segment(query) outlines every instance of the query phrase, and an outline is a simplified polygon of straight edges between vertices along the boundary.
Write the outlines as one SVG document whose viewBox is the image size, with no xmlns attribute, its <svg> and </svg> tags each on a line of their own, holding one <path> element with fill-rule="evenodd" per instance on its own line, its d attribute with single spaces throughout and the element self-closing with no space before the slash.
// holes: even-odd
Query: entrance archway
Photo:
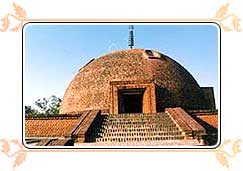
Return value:
<svg viewBox="0 0 243 171">
<path fill-rule="evenodd" d="M 146 80 L 143 80 L 139 81 L 114 81 L 110 82 L 111 87 L 111 101 L 110 106 L 111 104 L 110 112 L 111 114 L 132 113 L 142 113 L 146 114 L 151 113 L 156 113 L 156 102 L 155 85 L 152 81 Z"/>
<path fill-rule="evenodd" d="M 119 99 L 118 100 L 119 109 L 119 113 L 142 113 L 143 111 L 143 100 L 144 90 L 146 89 L 127 89 L 123 90 L 119 90 L 118 95 Z"/>
</svg>

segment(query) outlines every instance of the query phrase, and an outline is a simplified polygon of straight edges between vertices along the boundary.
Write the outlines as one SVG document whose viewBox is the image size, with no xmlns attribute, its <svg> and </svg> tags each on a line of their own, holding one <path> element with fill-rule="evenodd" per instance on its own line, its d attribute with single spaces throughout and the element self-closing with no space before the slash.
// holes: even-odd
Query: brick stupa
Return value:
<svg viewBox="0 0 243 171">
<path fill-rule="evenodd" d="M 27 143 L 38 145 L 90 145 L 174 145 L 214 145 L 217 141 L 217 130 L 218 116 L 215 107 L 215 101 L 212 87 L 201 87 L 189 72 L 181 65 L 169 57 L 157 51 L 144 49 L 127 49 L 113 52 L 98 58 L 92 60 L 82 67 L 69 85 L 64 95 L 60 111 L 60 116 L 48 117 L 26 118 L 25 131 L 25 138 Z M 45 126 L 48 121 L 48 131 Z M 58 134 L 54 135 L 56 131 Z"/>
</svg>

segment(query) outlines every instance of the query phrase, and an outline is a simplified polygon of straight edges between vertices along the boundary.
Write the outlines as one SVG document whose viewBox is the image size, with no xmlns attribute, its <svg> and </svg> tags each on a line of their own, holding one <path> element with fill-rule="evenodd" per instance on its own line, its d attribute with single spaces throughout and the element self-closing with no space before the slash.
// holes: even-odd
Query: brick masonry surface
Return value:
<svg viewBox="0 0 243 171">
<path fill-rule="evenodd" d="M 212 115 L 203 114 L 205 115 L 197 115 L 196 117 L 202 120 L 215 128 L 218 128 L 218 115 L 214 114 L 215 115 L 210 114 Z"/>
<path fill-rule="evenodd" d="M 160 53 L 156 52 L 156 58 L 151 58 L 145 55 L 144 56 L 145 49 L 130 49 L 126 50 L 116 51 L 91 61 L 80 69 L 78 73 L 68 86 L 63 99 L 60 113 L 65 114 L 71 114 L 80 113 L 81 111 L 98 109 L 111 111 L 112 106 L 111 87 L 110 83 L 113 81 L 132 81 L 151 80 L 155 85 L 156 103 L 156 110 L 161 111 L 166 107 L 174 107 L 179 106 L 186 109 L 197 109 L 206 108 L 209 106 L 198 83 L 186 69 L 172 59 Z"/>
<path fill-rule="evenodd" d="M 25 122 L 25 137 L 59 137 L 64 136 L 65 132 L 66 132 L 71 128 L 77 125 L 78 118 L 64 118 L 60 119 L 56 117 L 54 118 L 47 118 L 47 116 L 44 120 L 44 118 L 26 119 Z"/>
</svg>

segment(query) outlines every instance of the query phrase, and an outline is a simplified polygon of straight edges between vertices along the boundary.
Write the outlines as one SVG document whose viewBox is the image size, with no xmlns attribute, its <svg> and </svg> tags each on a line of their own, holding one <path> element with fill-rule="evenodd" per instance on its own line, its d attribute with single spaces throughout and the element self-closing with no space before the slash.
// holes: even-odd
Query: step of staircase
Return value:
<svg viewBox="0 0 243 171">
<path fill-rule="evenodd" d="M 177 146 L 175 147 L 182 146 L 200 146 L 204 145 L 204 144 L 195 139 L 191 140 L 179 139 L 175 140 L 160 140 L 144 141 L 127 141 L 123 142 L 115 141 L 109 142 L 105 141 L 103 142 L 87 143 L 79 144 L 77 145 L 88 146 L 120 146 L 118 147 L 125 146 L 157 146 L 155 147 L 164 146 Z"/>
<path fill-rule="evenodd" d="M 114 137 L 123 136 L 127 137 L 132 136 L 142 136 L 140 137 L 147 136 L 167 136 L 182 135 L 182 132 L 178 131 L 170 131 L 172 132 L 167 131 L 163 131 L 149 132 L 140 131 L 134 132 L 117 131 L 117 132 L 101 133 L 99 133 L 99 136 L 104 137 Z"/>
<path fill-rule="evenodd" d="M 179 135 L 175 135 L 173 136 L 125 136 L 127 137 L 121 136 L 115 136 L 103 138 L 97 138 L 97 142 L 109 142 L 107 143 L 116 142 L 122 142 L 139 141 L 149 141 L 170 140 L 183 140 L 184 138 L 184 136 Z"/>
<path fill-rule="evenodd" d="M 137 128 L 128 127 L 130 128 L 111 128 L 103 130 L 103 133 L 118 132 L 118 131 L 121 132 L 152 132 L 150 131 L 155 132 L 167 132 L 174 131 L 174 132 L 179 130 L 179 128 L 175 127 L 167 127 L 153 128 L 147 127 L 139 128 L 135 127 Z"/>
<path fill-rule="evenodd" d="M 95 139 L 96 143 L 106 143 L 113 144 L 119 143 L 138 142 L 160 141 L 181 140 L 185 140 L 184 134 L 176 124 L 170 117 L 167 113 L 156 113 L 154 114 L 129 114 L 109 115 L 105 117 L 100 131 L 97 135 L 97 138 Z"/>
</svg>

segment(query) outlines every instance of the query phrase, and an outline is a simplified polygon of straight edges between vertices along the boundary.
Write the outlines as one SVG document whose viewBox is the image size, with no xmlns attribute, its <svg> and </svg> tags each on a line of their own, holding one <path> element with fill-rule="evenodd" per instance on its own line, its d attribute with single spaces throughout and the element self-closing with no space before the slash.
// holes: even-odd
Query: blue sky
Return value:
<svg viewBox="0 0 243 171">
<path fill-rule="evenodd" d="M 24 101 L 25 105 L 33 105 L 37 99 L 54 95 L 62 98 L 69 83 L 78 72 L 78 70 L 90 60 L 111 52 L 115 50 L 128 49 L 128 25 L 101 25 L 93 24 L 95 25 L 47 24 L 28 24 L 24 30 Z M 216 103 L 218 103 L 218 52 L 218 30 L 215 25 L 209 24 L 157 25 L 149 25 L 137 24 L 134 29 L 135 43 L 135 48 L 141 48 L 154 49 L 162 53 L 171 57 L 185 67 L 194 77 L 201 86 L 213 86 L 215 95 Z"/>
</svg>

